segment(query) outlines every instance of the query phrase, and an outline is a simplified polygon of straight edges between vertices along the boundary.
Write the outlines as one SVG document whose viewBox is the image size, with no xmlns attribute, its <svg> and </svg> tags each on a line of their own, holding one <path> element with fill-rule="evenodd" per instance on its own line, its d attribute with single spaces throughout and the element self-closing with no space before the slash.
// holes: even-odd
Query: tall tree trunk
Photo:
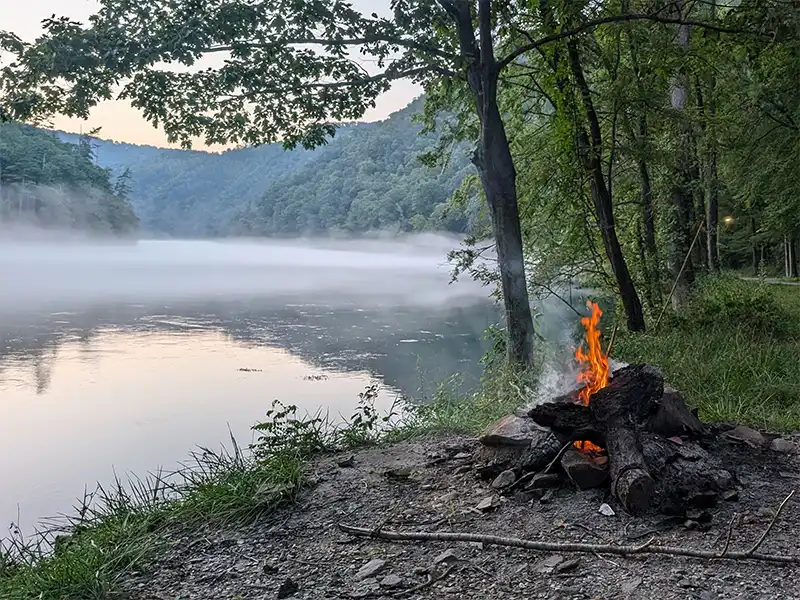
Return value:
<svg viewBox="0 0 800 600">
<path fill-rule="evenodd" d="M 686 306 L 694 279 L 694 269 L 691 258 L 687 259 L 691 243 L 690 224 L 689 220 L 692 208 L 692 144 L 691 127 L 686 111 L 686 104 L 689 91 L 689 76 L 685 65 L 681 65 L 674 77 L 671 92 L 671 106 L 679 119 L 676 167 L 674 171 L 668 225 L 668 265 L 675 287 L 672 299 L 673 310 L 680 311 Z M 684 24 L 679 26 L 677 42 L 683 54 L 688 50 L 691 26 Z M 677 10 L 679 17 L 683 18 L 683 3 L 679 2 Z"/>
<path fill-rule="evenodd" d="M 715 78 L 712 74 L 710 94 L 708 104 L 708 120 L 707 133 L 708 139 L 706 175 L 706 244 L 709 270 L 715 271 L 720 269 L 720 262 L 718 240 L 718 178 L 717 155 L 716 109 L 715 92 Z"/>
<path fill-rule="evenodd" d="M 753 276 L 758 276 L 759 270 L 758 247 L 756 241 L 756 235 L 757 229 L 755 217 L 751 215 L 750 220 L 750 227 L 751 249 L 752 254 L 751 259 L 752 272 Z"/>
<path fill-rule="evenodd" d="M 612 199 L 604 177 L 601 155 L 602 149 L 602 136 L 599 121 L 593 103 L 590 90 L 584 76 L 577 44 L 573 39 L 567 43 L 570 66 L 581 96 L 589 128 L 590 135 L 581 127 L 578 133 L 578 149 L 584 169 L 590 179 L 590 190 L 607 257 L 611 265 L 626 315 L 628 329 L 632 331 L 645 331 L 645 323 L 641 302 L 636 290 L 616 233 Z"/>
<path fill-rule="evenodd" d="M 491 0 L 478 0 L 478 24 L 479 40 L 475 40 L 472 3 L 461 0 L 438 0 L 454 22 L 459 40 L 460 54 L 464 59 L 468 84 L 473 96 L 480 123 L 480 139 L 473 157 L 490 210 L 496 246 L 507 328 L 507 355 L 510 363 L 520 366 L 528 366 L 532 361 L 534 328 L 527 287 L 521 229 L 517 202 L 516 173 L 504 125 L 497 101 L 497 85 L 499 73 L 493 50 L 491 14 Z"/>
<path fill-rule="evenodd" d="M 798 278 L 798 258 L 797 256 L 798 242 L 796 234 L 792 234 L 790 237 L 789 249 L 790 255 L 789 267 L 790 271 L 789 277 L 794 278 Z"/>
</svg>

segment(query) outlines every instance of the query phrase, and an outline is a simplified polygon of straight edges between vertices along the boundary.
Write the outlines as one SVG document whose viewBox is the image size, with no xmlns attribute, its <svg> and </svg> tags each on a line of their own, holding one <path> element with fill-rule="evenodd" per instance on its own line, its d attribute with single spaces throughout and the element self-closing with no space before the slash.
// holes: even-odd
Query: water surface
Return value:
<svg viewBox="0 0 800 600">
<path fill-rule="evenodd" d="M 0 522 L 18 522 L 27 533 L 41 518 L 67 512 L 88 484 L 113 481 L 114 474 L 145 473 L 159 467 L 174 468 L 196 445 L 219 447 L 231 431 L 243 445 L 252 440 L 251 427 L 277 399 L 309 411 L 326 410 L 334 417 L 350 414 L 367 384 L 379 383 L 378 407 L 385 410 L 400 396 L 430 397 L 441 380 L 458 374 L 464 390 L 475 384 L 481 370 L 478 360 L 485 350 L 482 332 L 499 318 L 496 307 L 486 299 L 487 290 L 471 281 L 450 285 L 450 270 L 444 258 L 455 240 L 430 236 L 398 241 L 336 242 L 143 242 L 133 245 L 86 245 L 0 244 L 0 276 L 4 282 L 0 305 L 0 477 Z"/>
</svg>

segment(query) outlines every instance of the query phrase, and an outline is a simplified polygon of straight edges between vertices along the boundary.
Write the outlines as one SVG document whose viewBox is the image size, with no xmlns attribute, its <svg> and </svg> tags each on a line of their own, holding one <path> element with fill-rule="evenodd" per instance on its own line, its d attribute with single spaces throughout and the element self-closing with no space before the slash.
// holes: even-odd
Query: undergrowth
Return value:
<svg viewBox="0 0 800 600">
<path fill-rule="evenodd" d="M 800 363 L 797 356 L 800 340 L 800 289 L 789 286 L 772 285 L 725 276 L 703 280 L 683 317 L 670 319 L 657 332 L 644 335 L 620 334 L 614 348 L 615 356 L 628 362 L 649 362 L 662 368 L 668 381 L 685 395 L 689 403 L 699 408 L 703 420 L 736 422 L 773 430 L 798 430 L 800 426 Z"/>
</svg>

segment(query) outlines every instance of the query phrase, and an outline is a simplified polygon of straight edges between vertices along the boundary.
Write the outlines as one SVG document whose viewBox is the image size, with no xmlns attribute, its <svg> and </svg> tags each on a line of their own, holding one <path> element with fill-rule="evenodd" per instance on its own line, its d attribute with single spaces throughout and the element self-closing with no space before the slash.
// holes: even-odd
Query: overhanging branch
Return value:
<svg viewBox="0 0 800 600">
<path fill-rule="evenodd" d="M 702 28 L 723 33 L 738 34 L 749 34 L 754 35 L 758 32 L 746 30 L 728 28 L 700 21 L 666 17 L 655 14 L 630 13 L 594 19 L 572 29 L 548 35 L 514 50 L 504 58 L 498 61 L 498 69 L 502 70 L 525 53 L 538 49 L 544 45 L 585 33 L 601 25 L 621 22 L 640 21 L 647 21 L 665 24 L 686 25 Z"/>
</svg>

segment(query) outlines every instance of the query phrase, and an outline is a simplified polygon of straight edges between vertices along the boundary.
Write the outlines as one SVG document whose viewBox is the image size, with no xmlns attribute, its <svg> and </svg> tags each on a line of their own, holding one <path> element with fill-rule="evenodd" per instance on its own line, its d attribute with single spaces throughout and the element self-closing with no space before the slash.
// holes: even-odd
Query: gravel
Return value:
<svg viewBox="0 0 800 600">
<path fill-rule="evenodd" d="M 337 523 L 383 529 L 466 532 L 563 542 L 636 544 L 655 536 L 654 544 L 722 550 L 732 522 L 731 549 L 749 548 L 767 527 L 776 508 L 800 480 L 800 460 L 796 456 L 721 438 L 712 450 L 737 477 L 738 500 L 724 501 L 709 511 L 712 521 L 702 528 L 685 528 L 684 521 L 655 514 L 632 519 L 604 489 L 579 491 L 569 486 L 547 491 L 550 499 L 542 503 L 540 490 L 515 490 L 507 495 L 494 495 L 492 485 L 451 457 L 471 451 L 477 442 L 465 438 L 439 437 L 365 449 L 351 455 L 322 457 L 310 470 L 311 481 L 293 506 L 285 508 L 261 522 L 237 528 L 171 531 L 166 550 L 146 572 L 135 574 L 124 582 L 130 600 L 270 600 L 289 593 L 298 600 L 369 598 L 519 600 L 614 600 L 618 599 L 701 600 L 800 600 L 799 567 L 742 561 L 714 561 L 655 555 L 615 557 L 565 553 L 540 553 L 492 545 L 433 542 L 396 543 L 344 535 Z M 800 554 L 800 512 L 797 500 L 788 503 L 761 549 L 765 553 Z M 598 511 L 605 502 L 617 513 L 606 517 Z M 480 501 L 489 498 L 493 510 L 477 510 Z"/>
</svg>

